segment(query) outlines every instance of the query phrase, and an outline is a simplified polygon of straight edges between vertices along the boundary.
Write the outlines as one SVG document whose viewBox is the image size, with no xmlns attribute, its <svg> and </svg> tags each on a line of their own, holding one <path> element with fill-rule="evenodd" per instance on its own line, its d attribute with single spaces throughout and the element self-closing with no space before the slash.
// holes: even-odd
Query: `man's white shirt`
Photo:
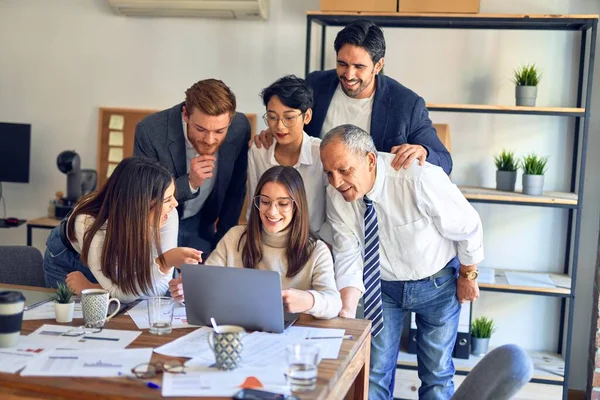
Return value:
<svg viewBox="0 0 600 400">
<path fill-rule="evenodd" d="M 345 124 L 352 124 L 359 127 L 369 133 L 371 128 L 371 120 L 374 97 L 374 92 L 369 98 L 361 99 L 352 98 L 346 95 L 343 91 L 340 83 L 337 87 L 330 103 L 321 131 L 321 138 L 330 130 L 338 126 Z"/>
<path fill-rule="evenodd" d="M 312 137 L 304 132 L 299 159 L 294 167 L 302 177 L 304 184 L 308 203 L 310 228 L 318 237 L 327 243 L 331 243 L 331 231 L 326 219 L 325 202 L 327 179 L 324 173 L 320 157 L 320 139 Z M 280 165 L 275 158 L 275 143 L 268 148 L 257 148 L 253 142 L 248 155 L 248 191 L 250 199 L 254 195 L 258 182 L 263 173 L 271 167 Z M 250 211 L 253 206 L 250 201 L 247 211 L 247 218 L 249 217 Z"/>
<path fill-rule="evenodd" d="M 460 263 L 466 265 L 479 264 L 484 258 L 482 228 L 479 215 L 441 168 L 428 163 L 420 167 L 417 160 L 406 170 L 395 171 L 390 165 L 395 155 L 379 152 L 377 159 L 377 170 L 374 186 L 367 195 L 373 202 L 377 215 L 380 245 L 381 279 L 389 281 L 419 280 L 431 276 L 443 268 L 457 254 Z M 331 186 L 327 186 L 327 214 L 333 230 L 333 252 L 335 261 L 336 281 L 338 288 L 355 287 L 364 292 L 363 278 L 364 232 L 364 214 L 366 207 L 362 198 L 352 202 L 346 202 L 341 194 Z"/>
</svg>

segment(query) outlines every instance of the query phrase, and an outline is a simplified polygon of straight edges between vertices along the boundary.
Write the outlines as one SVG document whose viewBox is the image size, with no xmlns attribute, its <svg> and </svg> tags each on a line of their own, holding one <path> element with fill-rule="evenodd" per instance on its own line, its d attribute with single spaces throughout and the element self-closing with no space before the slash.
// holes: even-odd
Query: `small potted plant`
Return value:
<svg viewBox="0 0 600 400">
<path fill-rule="evenodd" d="M 521 166 L 523 170 L 522 183 L 524 194 L 540 196 L 543 193 L 544 175 L 547 169 L 547 165 L 548 157 L 541 157 L 533 153 L 523 158 L 521 162 Z"/>
<path fill-rule="evenodd" d="M 537 87 L 541 78 L 541 73 L 534 63 L 529 65 L 525 65 L 515 70 L 513 80 L 516 86 L 515 93 L 517 106 L 535 106 L 537 94 Z"/>
<path fill-rule="evenodd" d="M 482 316 L 473 320 L 471 327 L 471 354 L 478 356 L 482 356 L 487 353 L 490 339 L 492 334 L 496 329 L 493 319 Z"/>
<path fill-rule="evenodd" d="M 496 175 L 496 189 L 504 191 L 514 191 L 518 167 L 518 162 L 515 158 L 514 152 L 512 151 L 503 150 L 500 154 L 494 157 L 494 162 L 497 168 Z"/>
<path fill-rule="evenodd" d="M 68 323 L 72 321 L 74 312 L 74 307 L 75 303 L 73 299 L 73 293 L 71 289 L 64 283 L 59 283 L 56 290 L 54 297 L 54 301 L 55 315 L 56 321 L 60 323 Z"/>
</svg>

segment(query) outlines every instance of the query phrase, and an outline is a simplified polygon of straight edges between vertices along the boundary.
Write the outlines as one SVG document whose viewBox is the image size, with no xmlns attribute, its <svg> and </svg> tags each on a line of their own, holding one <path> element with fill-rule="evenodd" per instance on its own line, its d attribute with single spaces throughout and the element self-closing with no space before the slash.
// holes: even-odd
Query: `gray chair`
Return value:
<svg viewBox="0 0 600 400">
<path fill-rule="evenodd" d="M 45 285 L 42 254 L 37 248 L 28 246 L 0 246 L 0 283 L 44 287 Z"/>
</svg>

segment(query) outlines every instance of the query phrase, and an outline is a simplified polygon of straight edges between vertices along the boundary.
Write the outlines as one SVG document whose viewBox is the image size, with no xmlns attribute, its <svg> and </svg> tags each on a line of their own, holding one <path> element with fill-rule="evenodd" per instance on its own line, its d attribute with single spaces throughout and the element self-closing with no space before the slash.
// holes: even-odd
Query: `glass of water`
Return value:
<svg viewBox="0 0 600 400">
<path fill-rule="evenodd" d="M 147 299 L 148 303 L 148 309 L 149 329 L 150 333 L 160 335 L 166 335 L 172 332 L 172 323 L 174 307 L 174 300 L 169 297 L 151 297 Z"/>
<path fill-rule="evenodd" d="M 302 392 L 314 390 L 316 388 L 317 376 L 317 367 L 319 360 L 319 347 L 312 344 L 302 344 L 291 344 L 287 346 L 287 368 L 286 375 L 288 384 L 293 392 Z"/>
</svg>

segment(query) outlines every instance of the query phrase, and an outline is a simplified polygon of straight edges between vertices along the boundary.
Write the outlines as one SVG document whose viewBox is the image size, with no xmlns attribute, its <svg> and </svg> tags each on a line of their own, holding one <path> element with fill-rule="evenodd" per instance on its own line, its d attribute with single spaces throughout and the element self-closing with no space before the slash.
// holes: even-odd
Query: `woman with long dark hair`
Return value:
<svg viewBox="0 0 600 400">
<path fill-rule="evenodd" d="M 276 166 L 267 170 L 259 179 L 252 201 L 252 207 L 247 226 L 235 226 L 221 240 L 205 262 L 209 265 L 250 268 L 280 272 L 283 290 L 282 296 L 286 311 L 293 313 L 306 313 L 318 318 L 332 318 L 337 316 L 341 307 L 341 299 L 335 283 L 332 255 L 325 243 L 313 237 L 309 230 L 308 207 L 302 176 L 293 168 L 285 166 Z M 183 290 L 180 277 L 170 282 L 169 287 L 172 297 L 179 301 L 183 301 Z"/>
<path fill-rule="evenodd" d="M 101 189 L 81 198 L 75 206 L 71 215 L 52 231 L 46 243 L 47 247 L 44 260 L 45 279 L 47 287 L 56 287 L 58 283 L 66 282 L 77 295 L 87 288 L 102 288 L 123 302 L 130 302 L 144 295 L 164 295 L 168 289 L 168 283 L 172 275 L 173 267 L 185 263 L 197 263 L 201 261 L 201 251 L 189 248 L 177 248 L 178 217 L 176 208 L 178 204 L 174 196 L 174 183 L 170 172 L 158 163 L 148 159 L 132 157 L 121 161 Z"/>
</svg>

